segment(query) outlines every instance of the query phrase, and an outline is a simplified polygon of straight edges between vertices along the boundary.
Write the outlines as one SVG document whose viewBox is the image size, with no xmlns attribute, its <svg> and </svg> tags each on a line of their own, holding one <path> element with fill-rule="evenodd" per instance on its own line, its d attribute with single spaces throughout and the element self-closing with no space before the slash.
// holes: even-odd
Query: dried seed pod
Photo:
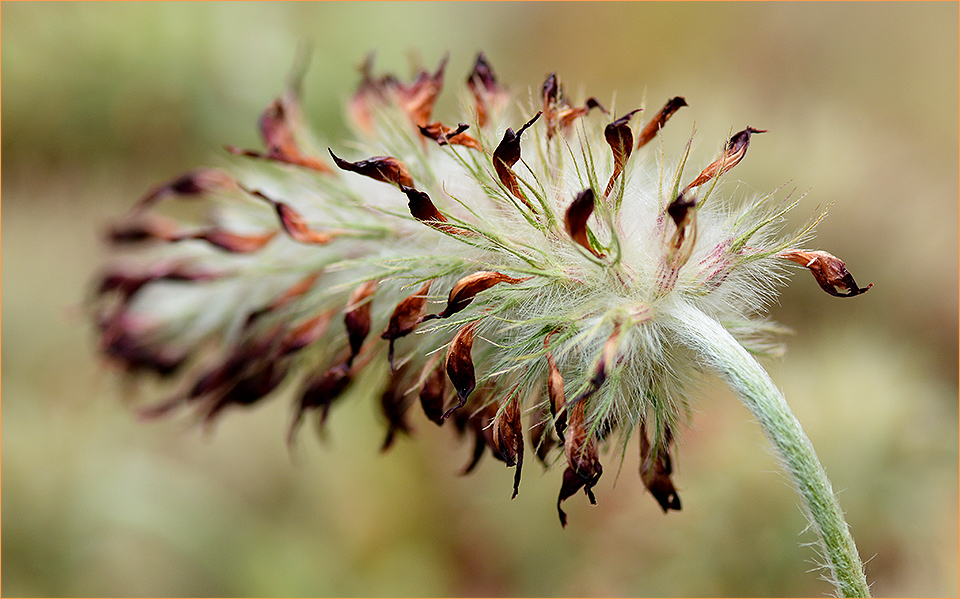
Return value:
<svg viewBox="0 0 960 599">
<path fill-rule="evenodd" d="M 461 122 L 456 129 L 444 126 L 439 121 L 418 127 L 422 135 L 437 142 L 441 146 L 450 144 L 453 145 L 460 145 L 482 151 L 482 148 L 477 140 L 465 132 L 470 126 Z"/>
<path fill-rule="evenodd" d="M 680 511 L 681 507 L 680 499 L 670 477 L 672 470 L 670 455 L 667 447 L 671 441 L 672 435 L 668 427 L 665 431 L 663 445 L 655 452 L 651 452 L 651 445 L 647 435 L 645 423 L 640 424 L 640 476 L 645 486 L 655 498 L 665 513 L 669 510 Z"/>
<path fill-rule="evenodd" d="M 333 153 L 332 149 L 328 149 L 337 167 L 343 170 L 356 173 L 379 181 L 396 185 L 400 187 L 412 187 L 414 183 L 409 171 L 404 163 L 396 158 L 388 156 L 378 156 L 355 162 L 349 162 L 340 158 Z"/>
<path fill-rule="evenodd" d="M 846 268 L 844 262 L 838 258 L 824 251 L 806 251 L 795 249 L 789 249 L 777 254 L 778 257 L 792 261 L 810 270 L 822 289 L 831 295 L 839 297 L 852 297 L 866 292 L 872 287 L 872 283 L 863 289 L 859 287 L 852 276 Z"/>
<path fill-rule="evenodd" d="M 441 313 L 427 316 L 425 320 L 440 318 L 446 318 L 466 308 L 473 300 L 477 294 L 500 283 L 516 284 L 528 280 L 533 277 L 521 278 L 514 278 L 496 271 L 480 271 L 461 278 L 451 289 L 446 307 Z"/>
<path fill-rule="evenodd" d="M 478 321 L 472 321 L 461 327 L 452 340 L 445 359 L 445 369 L 457 392 L 459 400 L 458 404 L 445 412 L 443 418 L 447 418 L 456 410 L 463 406 L 476 385 L 474 366 L 471 353 L 473 344 L 474 336 Z"/>
<path fill-rule="evenodd" d="M 587 232 L 587 221 L 594 211 L 595 203 L 594 194 L 592 188 L 587 188 L 578 194 L 566 211 L 564 220 L 566 231 L 574 241 L 598 258 L 603 256 L 601 252 L 592 247 Z"/>
<path fill-rule="evenodd" d="M 681 108 L 688 105 L 683 97 L 678 96 L 668 100 L 661 110 L 655 115 L 651 119 L 643 129 L 638 136 L 636 148 L 638 150 L 651 141 L 674 113 Z"/>
<path fill-rule="evenodd" d="M 424 368 L 423 382 L 419 393 L 419 397 L 423 411 L 427 418 L 439 426 L 444 425 L 444 411 L 446 384 L 447 376 L 445 370 L 445 360 L 436 354 Z"/>
<path fill-rule="evenodd" d="M 521 410 L 518 397 L 514 396 L 497 414 L 492 425 L 492 441 L 494 447 L 508 467 L 516 467 L 512 499 L 516 497 L 520 483 L 524 449 L 523 436 L 523 430 L 521 422 Z"/>
<path fill-rule="evenodd" d="M 738 164 L 744 157 L 750 142 L 751 134 L 765 133 L 767 130 L 759 130 L 751 127 L 747 128 L 731 136 L 719 158 L 706 167 L 697 178 L 685 187 L 681 195 L 693 187 L 699 186 L 713 178 L 724 174 Z"/>
<path fill-rule="evenodd" d="M 606 141 L 611 148 L 614 159 L 614 167 L 603 196 L 609 196 L 616 179 L 622 175 L 624 167 L 632 152 L 633 146 L 633 139 L 632 132 L 629 126 L 629 122 L 633 115 L 642 109 L 635 109 L 606 126 L 604 133 Z"/>
<path fill-rule="evenodd" d="M 493 159 L 494 168 L 500 181 L 512 195 L 523 202 L 529 209 L 533 208 L 521 191 L 518 180 L 511 168 L 521 159 L 520 138 L 523 132 L 539 118 L 542 112 L 538 112 L 535 116 L 526 123 L 515 133 L 512 128 L 507 128 L 503 138 L 493 154 Z"/>
<path fill-rule="evenodd" d="M 417 292 L 398 303 L 390 318 L 387 329 L 381 334 L 381 338 L 389 341 L 388 360 L 393 370 L 394 340 L 407 335 L 413 331 L 423 318 L 426 312 L 426 300 L 432 281 L 427 281 Z"/>
<path fill-rule="evenodd" d="M 564 447 L 568 465 L 563 476 L 563 480 L 557 503 L 557 507 L 561 523 L 565 528 L 566 522 L 566 515 L 561 508 L 561 503 L 583 488 L 591 504 L 597 504 L 592 489 L 597 483 L 602 474 L 602 467 L 599 460 L 595 439 L 588 436 L 585 420 L 585 402 L 580 402 L 571 409 L 567 440 Z"/>
<path fill-rule="evenodd" d="M 378 283 L 375 279 L 364 283 L 352 292 L 345 310 L 344 320 L 347 331 L 349 343 L 351 348 L 351 354 L 347 361 L 349 366 L 359 353 L 363 343 L 371 328 L 371 303 L 368 299 L 377 289 Z"/>
</svg>

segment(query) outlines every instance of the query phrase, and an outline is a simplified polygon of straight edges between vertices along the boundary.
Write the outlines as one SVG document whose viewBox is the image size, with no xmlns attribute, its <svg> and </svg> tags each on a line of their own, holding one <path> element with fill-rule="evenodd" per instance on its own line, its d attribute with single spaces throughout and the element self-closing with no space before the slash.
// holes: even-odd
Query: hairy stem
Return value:
<svg viewBox="0 0 960 599">
<path fill-rule="evenodd" d="M 676 332 L 685 344 L 693 349 L 728 383 L 759 422 L 765 434 L 774 446 L 800 494 L 812 528 L 816 531 L 831 581 L 843 597 L 869 597 L 869 590 L 857 550 L 831 486 L 810 442 L 779 390 L 759 363 L 717 321 L 689 305 L 677 311 Z"/>
</svg>

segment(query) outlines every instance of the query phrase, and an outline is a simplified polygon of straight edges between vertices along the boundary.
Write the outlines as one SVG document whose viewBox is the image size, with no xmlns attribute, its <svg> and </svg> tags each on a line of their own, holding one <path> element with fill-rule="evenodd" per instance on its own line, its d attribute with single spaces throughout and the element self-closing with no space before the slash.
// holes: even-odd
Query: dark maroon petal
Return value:
<svg viewBox="0 0 960 599">
<path fill-rule="evenodd" d="M 528 208 L 533 209 L 521 191 L 517 178 L 511 168 L 521 159 L 520 138 L 523 132 L 535 122 L 542 113 L 538 112 L 535 116 L 522 126 L 520 130 L 515 133 L 511 127 L 506 130 L 503 138 L 493 154 L 492 161 L 499 180 L 513 196 L 522 201 Z"/>
<path fill-rule="evenodd" d="M 789 249 L 778 254 L 778 257 L 789 260 L 807 268 L 813 275 L 822 289 L 831 295 L 838 297 L 850 297 L 862 294 L 869 290 L 873 285 L 872 283 L 863 288 L 859 287 L 847 269 L 843 261 L 829 253 L 822 251 L 808 251 Z"/>
<path fill-rule="evenodd" d="M 445 370 L 445 361 L 437 356 L 425 368 L 426 376 L 425 376 L 419 393 L 419 397 L 424 413 L 429 420 L 441 427 L 445 421 L 443 418 L 446 395 L 446 384 L 447 376 Z"/>
<path fill-rule="evenodd" d="M 390 318 L 387 329 L 381 334 L 381 338 L 389 341 L 388 360 L 393 370 L 394 340 L 407 335 L 412 332 L 421 321 L 426 313 L 426 300 L 432 281 L 427 281 L 420 290 L 398 303 Z"/>
<path fill-rule="evenodd" d="M 340 363 L 327 370 L 321 375 L 308 382 L 299 400 L 295 415 L 288 432 L 288 445 L 292 445 L 297 430 L 307 410 L 321 409 L 321 424 L 325 421 L 329 408 L 333 401 L 337 399 L 352 381 L 351 368 L 345 363 Z"/>
<path fill-rule="evenodd" d="M 680 499 L 670 477 L 672 471 L 670 455 L 667 446 L 671 441 L 671 435 L 669 429 L 665 430 L 663 445 L 656 451 L 651 451 L 651 445 L 647 435 L 645 423 L 641 423 L 640 430 L 640 476 L 647 489 L 655 497 L 665 514 L 669 510 L 680 511 L 681 507 Z"/>
<path fill-rule="evenodd" d="M 478 321 L 472 321 L 462 326 L 451 342 L 445 360 L 445 369 L 458 394 L 459 403 L 445 412 L 443 418 L 447 418 L 456 410 L 462 407 L 476 386 L 475 372 L 471 354 L 475 331 Z"/>
<path fill-rule="evenodd" d="M 176 197 L 193 198 L 220 189 L 228 189 L 235 188 L 236 184 L 234 180 L 220 170 L 209 168 L 202 168 L 192 170 L 169 182 L 161 185 L 153 189 L 137 202 L 132 211 L 136 212 L 145 210 L 166 197 Z"/>
<path fill-rule="evenodd" d="M 476 295 L 500 283 L 516 284 L 528 280 L 533 277 L 521 278 L 514 278 L 496 271 L 480 271 L 459 279 L 450 292 L 446 307 L 441 313 L 429 316 L 424 319 L 446 318 L 464 309 L 472 302 Z"/>
<path fill-rule="evenodd" d="M 356 173 L 379 181 L 396 185 L 400 187 L 412 187 L 414 183 L 409 171 L 404 163 L 398 159 L 388 156 L 378 156 L 355 162 L 349 162 L 337 157 L 330 148 L 329 152 L 337 167 L 343 170 Z"/>
<path fill-rule="evenodd" d="M 371 326 L 371 303 L 369 299 L 378 287 L 378 282 L 374 280 L 363 284 L 351 294 L 345 311 L 344 320 L 352 353 L 348 361 L 349 365 L 353 360 L 360 352 L 363 342 L 369 333 Z"/>
<path fill-rule="evenodd" d="M 437 142 L 440 146 L 447 145 L 461 145 L 482 151 L 482 147 L 477 140 L 464 132 L 470 127 L 462 123 L 455 129 L 442 125 L 439 121 L 418 127 L 422 135 Z"/>
<path fill-rule="evenodd" d="M 337 230 L 325 232 L 317 231 L 311 228 L 299 212 L 283 202 L 275 200 L 256 190 L 245 190 L 250 194 L 257 198 L 265 201 L 274 207 L 284 230 L 291 238 L 300 243 L 311 245 L 324 245 L 330 242 L 343 233 Z"/>
<path fill-rule="evenodd" d="M 602 467 L 600 463 L 596 446 L 596 440 L 588 435 L 585 419 L 585 402 L 581 401 L 571 409 L 565 452 L 569 468 L 565 471 L 557 506 L 562 525 L 566 525 L 566 516 L 559 505 L 583 487 L 592 505 L 596 503 L 592 490 L 599 480 L 602 474 Z"/>
<path fill-rule="evenodd" d="M 602 257 L 601 253 L 592 247 L 587 232 L 587 221 L 594 211 L 595 203 L 594 194 L 592 188 L 587 188 L 578 194 L 565 213 L 565 227 L 567 232 L 573 240 L 595 256 Z"/>
<path fill-rule="evenodd" d="M 564 381 L 562 376 L 551 352 L 549 350 L 545 353 L 548 364 L 548 393 L 550 401 L 550 410 L 555 422 L 555 430 L 560 441 L 564 442 L 564 432 L 567 422 L 565 393 L 564 390 Z M 552 334 L 545 336 L 544 343 L 545 349 L 548 348 L 549 339 Z"/>
<path fill-rule="evenodd" d="M 518 493 L 522 467 L 524 446 L 520 402 L 515 396 L 498 413 L 494 420 L 492 427 L 492 442 L 503 461 L 510 467 L 516 467 L 514 486 L 512 498 L 515 498 Z"/>
<path fill-rule="evenodd" d="M 626 163 L 632 152 L 633 146 L 633 139 L 632 132 L 629 126 L 629 120 L 641 109 L 635 109 L 605 127 L 605 138 L 613 153 L 614 161 L 614 168 L 603 196 L 608 196 L 613 188 L 616 179 L 621 176 Z"/>
<path fill-rule="evenodd" d="M 406 386 L 403 382 L 402 374 L 392 377 L 387 387 L 381 395 L 380 402 L 382 411 L 388 423 L 388 429 L 384 441 L 381 446 L 381 452 L 387 451 L 392 445 L 398 433 L 410 434 L 411 430 L 405 416 L 410 404 L 409 398 L 404 392 Z"/>
</svg>

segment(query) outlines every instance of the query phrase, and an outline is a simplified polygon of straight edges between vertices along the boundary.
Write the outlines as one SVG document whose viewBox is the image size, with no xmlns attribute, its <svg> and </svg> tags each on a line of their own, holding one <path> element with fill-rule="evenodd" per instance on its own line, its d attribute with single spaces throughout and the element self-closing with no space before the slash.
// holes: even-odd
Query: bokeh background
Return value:
<svg viewBox="0 0 960 599">
<path fill-rule="evenodd" d="M 796 273 L 772 316 L 793 329 L 785 359 L 766 363 L 815 444 L 842 502 L 877 595 L 958 596 L 958 5 L 926 3 L 240 3 L 3 3 L 2 8 L 2 327 L 2 591 L 5 596 L 271 595 L 818 596 L 831 590 L 812 570 L 816 560 L 797 500 L 745 408 L 709 376 L 697 391 L 697 413 L 677 452 L 683 511 L 664 516 L 638 480 L 636 456 L 628 456 L 618 477 L 611 457 L 593 508 L 579 495 L 566 504 L 571 524 L 561 530 L 554 507 L 561 471 L 543 472 L 529 459 L 519 497 L 510 501 L 512 473 L 488 457 L 472 477 L 454 476 L 470 453 L 450 433 L 415 416 L 416 437 L 379 456 L 382 427 L 372 399 L 356 393 L 336 406 L 323 444 L 305 433 L 293 458 L 283 444 L 290 398 L 227 415 L 211 435 L 204 435 L 186 418 L 148 424 L 135 421 L 117 377 L 93 354 L 93 337 L 82 306 L 92 277 L 105 256 L 98 237 L 104 226 L 152 185 L 199 164 L 221 165 L 223 143 L 259 148 L 255 124 L 261 109 L 281 90 L 300 41 L 312 44 L 312 63 L 306 79 L 306 111 L 320 136 L 336 141 L 346 135 L 341 109 L 358 80 L 357 67 L 375 49 L 378 68 L 407 76 L 418 59 L 431 68 L 449 51 L 447 89 L 437 109 L 442 118 L 479 50 L 484 50 L 502 81 L 524 94 L 556 70 L 571 92 L 615 100 L 622 109 L 683 94 L 689 103 L 666 128 L 667 153 L 679 151 L 696 122 L 695 166 L 707 164 L 730 133 L 747 125 L 768 129 L 733 173 L 744 193 L 761 193 L 785 184 L 811 193 L 793 217 L 798 226 L 821 205 L 833 204 L 816 243 L 844 259 L 861 284 L 875 283 L 869 294 L 849 300 L 829 298 L 806 273 Z"/>
</svg>

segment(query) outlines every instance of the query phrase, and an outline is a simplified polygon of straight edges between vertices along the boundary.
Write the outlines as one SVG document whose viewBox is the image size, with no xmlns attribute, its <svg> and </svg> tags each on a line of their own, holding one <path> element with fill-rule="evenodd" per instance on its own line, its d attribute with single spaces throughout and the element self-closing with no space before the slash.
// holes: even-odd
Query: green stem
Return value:
<svg viewBox="0 0 960 599">
<path fill-rule="evenodd" d="M 801 497 L 812 528 L 816 531 L 831 581 L 843 597 L 869 597 L 869 589 L 857 550 L 831 486 L 810 442 L 779 390 L 762 367 L 719 322 L 691 306 L 684 306 L 678 312 L 674 327 L 682 342 L 693 349 L 728 383 L 759 422 L 765 434 L 777 450 Z"/>
</svg>

